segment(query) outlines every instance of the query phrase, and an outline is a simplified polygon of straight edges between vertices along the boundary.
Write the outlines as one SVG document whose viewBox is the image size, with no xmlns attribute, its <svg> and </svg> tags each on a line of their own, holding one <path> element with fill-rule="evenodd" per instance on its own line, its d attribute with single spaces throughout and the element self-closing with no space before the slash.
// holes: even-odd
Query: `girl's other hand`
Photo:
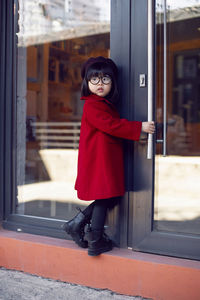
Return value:
<svg viewBox="0 0 200 300">
<path fill-rule="evenodd" d="M 150 121 L 152 122 L 142 122 L 142 131 L 148 133 L 153 134 L 155 131 L 155 125 L 154 121 Z"/>
</svg>

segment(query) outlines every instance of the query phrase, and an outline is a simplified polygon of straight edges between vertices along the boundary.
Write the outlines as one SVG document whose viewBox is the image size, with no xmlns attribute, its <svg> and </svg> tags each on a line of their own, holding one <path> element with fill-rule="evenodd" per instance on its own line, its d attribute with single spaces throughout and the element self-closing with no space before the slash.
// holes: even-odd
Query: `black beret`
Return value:
<svg viewBox="0 0 200 300">
<path fill-rule="evenodd" d="M 81 71 L 81 75 L 84 80 L 85 74 L 86 74 L 88 69 L 89 69 L 89 67 L 96 63 L 104 63 L 108 65 L 112 70 L 115 76 L 117 77 L 118 73 L 118 70 L 116 65 L 111 59 L 100 56 L 96 57 L 92 57 L 87 60 L 82 66 Z"/>
</svg>

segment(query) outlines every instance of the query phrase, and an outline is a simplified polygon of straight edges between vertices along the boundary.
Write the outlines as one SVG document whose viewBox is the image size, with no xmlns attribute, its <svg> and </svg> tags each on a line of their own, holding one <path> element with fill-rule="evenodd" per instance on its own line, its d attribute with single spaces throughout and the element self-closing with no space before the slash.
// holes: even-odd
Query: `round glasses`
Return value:
<svg viewBox="0 0 200 300">
<path fill-rule="evenodd" d="M 89 81 L 90 81 L 91 84 L 96 85 L 101 81 L 104 85 L 107 85 L 111 83 L 111 81 L 112 81 L 110 76 L 108 75 L 104 75 L 106 76 L 99 76 L 101 77 L 96 76 L 92 76 Z"/>
</svg>

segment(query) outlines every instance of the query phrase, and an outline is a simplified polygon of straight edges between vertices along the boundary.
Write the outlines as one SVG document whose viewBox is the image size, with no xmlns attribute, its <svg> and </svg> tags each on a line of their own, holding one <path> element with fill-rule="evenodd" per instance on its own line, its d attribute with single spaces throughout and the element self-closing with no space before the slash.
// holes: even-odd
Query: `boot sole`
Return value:
<svg viewBox="0 0 200 300">
<path fill-rule="evenodd" d="M 106 248 L 101 248 L 97 250 L 89 249 L 88 250 L 88 255 L 91 256 L 97 256 L 105 252 L 111 251 L 113 248 L 114 247 L 110 246 Z"/>
<path fill-rule="evenodd" d="M 79 247 L 84 248 L 88 248 L 88 242 L 86 241 L 81 242 L 79 238 L 80 237 L 77 237 L 76 233 L 75 233 L 68 228 L 68 224 L 64 224 L 62 227 L 65 232 L 70 235 L 71 235 L 71 236 L 73 240 Z"/>
</svg>

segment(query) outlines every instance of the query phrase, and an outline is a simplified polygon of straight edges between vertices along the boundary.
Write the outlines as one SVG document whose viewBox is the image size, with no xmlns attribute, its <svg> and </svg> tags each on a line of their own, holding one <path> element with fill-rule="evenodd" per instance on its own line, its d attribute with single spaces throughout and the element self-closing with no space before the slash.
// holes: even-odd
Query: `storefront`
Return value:
<svg viewBox="0 0 200 300">
<path fill-rule="evenodd" d="M 79 99 L 81 83 L 80 70 L 82 64 L 88 57 L 101 55 L 112 58 L 120 69 L 119 81 L 121 100 L 118 106 L 121 116 L 131 120 L 156 120 L 156 133 L 153 137 L 144 135 L 139 142 L 124 141 L 125 172 L 126 178 L 126 194 L 118 207 L 110 214 L 106 223 L 106 229 L 120 247 L 121 251 L 127 250 L 130 258 L 131 253 L 150 253 L 189 260 L 199 268 L 200 250 L 200 202 L 199 198 L 200 156 L 200 41 L 199 37 L 200 1 L 155 0 L 113 1 L 102 0 L 89 2 L 84 0 L 42 1 L 1 1 L 1 67 L 0 150 L 1 171 L 0 180 L 0 214 L 4 230 L 33 234 L 61 239 L 65 241 L 71 239 L 61 228 L 62 224 L 76 213 L 76 206 L 83 208 L 86 204 L 79 200 L 74 189 L 81 119 L 83 104 Z"/>
</svg>

